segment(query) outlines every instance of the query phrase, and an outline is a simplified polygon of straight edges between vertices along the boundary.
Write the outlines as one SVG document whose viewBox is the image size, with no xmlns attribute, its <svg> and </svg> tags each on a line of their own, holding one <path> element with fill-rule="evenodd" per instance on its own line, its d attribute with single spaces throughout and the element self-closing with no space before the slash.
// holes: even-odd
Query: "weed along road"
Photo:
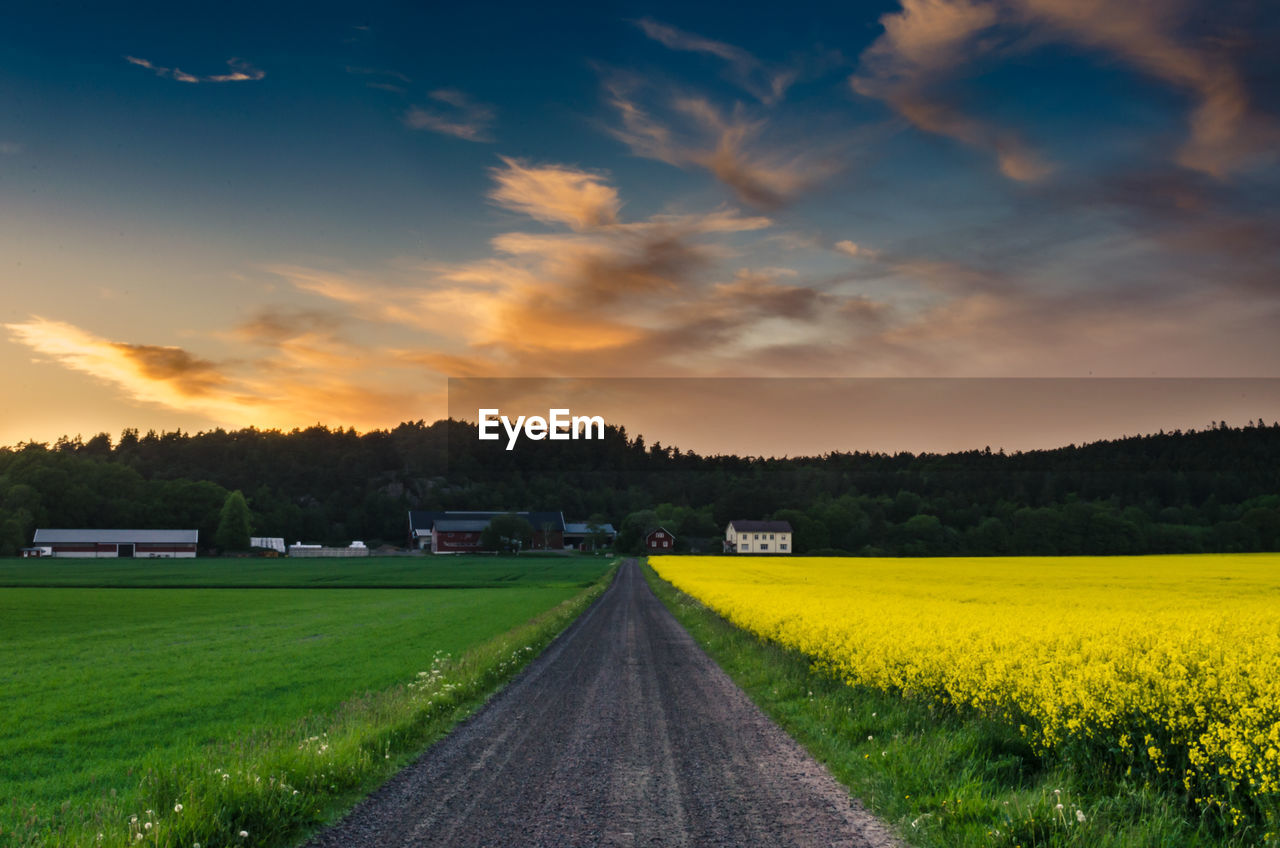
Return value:
<svg viewBox="0 0 1280 848">
<path fill-rule="evenodd" d="M 307 844 L 313 848 L 461 846 L 810 846 L 864 848 L 896 845 L 884 827 L 850 800 L 846 790 L 755 707 L 693 641 L 650 591 L 634 561 L 626 562 L 606 594 L 500 695 L 340 821 Z"/>
</svg>

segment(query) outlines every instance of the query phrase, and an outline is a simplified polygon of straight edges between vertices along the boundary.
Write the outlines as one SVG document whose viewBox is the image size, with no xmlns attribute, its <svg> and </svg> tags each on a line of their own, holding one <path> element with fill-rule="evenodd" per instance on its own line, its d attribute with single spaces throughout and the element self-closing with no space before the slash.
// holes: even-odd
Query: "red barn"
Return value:
<svg viewBox="0 0 1280 848">
<path fill-rule="evenodd" d="M 674 548 L 674 537 L 667 531 L 663 528 L 659 527 L 648 532 L 645 537 L 645 548 L 648 553 L 672 553 Z"/>
<path fill-rule="evenodd" d="M 473 553 L 481 550 L 481 534 L 495 516 L 514 514 L 526 519 L 533 528 L 531 550 L 563 550 L 565 525 L 562 511 L 532 511 L 509 513 L 494 511 L 414 511 L 409 512 L 410 544 L 412 548 L 439 554 L 456 553 Z"/>
</svg>

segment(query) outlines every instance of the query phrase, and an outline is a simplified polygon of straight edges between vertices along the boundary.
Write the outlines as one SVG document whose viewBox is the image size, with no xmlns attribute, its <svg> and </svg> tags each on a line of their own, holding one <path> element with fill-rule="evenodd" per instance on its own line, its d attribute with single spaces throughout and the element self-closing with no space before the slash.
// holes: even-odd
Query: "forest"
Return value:
<svg viewBox="0 0 1280 848">
<path fill-rule="evenodd" d="M 1280 549 L 1280 425 L 1258 421 L 1239 428 L 1218 421 L 1202 430 L 1165 432 L 1007 455 L 989 448 L 949 454 L 835 453 L 817 457 L 775 458 L 700 455 L 628 435 L 624 427 L 609 426 L 602 441 L 529 443 L 507 452 L 500 443 L 478 441 L 474 423 L 414 421 L 365 433 L 317 426 L 285 432 L 255 429 L 149 433 L 127 430 L 114 440 L 108 434 L 0 448 L 0 557 L 29 544 L 36 528 L 195 528 L 211 553 L 221 508 L 231 492 L 242 491 L 250 508 L 253 534 L 329 544 L 406 545 L 408 509 L 563 510 L 567 521 L 605 520 L 619 528 L 618 547 L 637 551 L 644 531 L 660 524 L 675 535 L 679 549 L 715 553 L 729 519 L 779 518 L 792 522 L 796 553 L 905 556 L 1122 554 L 1272 551 Z"/>
</svg>

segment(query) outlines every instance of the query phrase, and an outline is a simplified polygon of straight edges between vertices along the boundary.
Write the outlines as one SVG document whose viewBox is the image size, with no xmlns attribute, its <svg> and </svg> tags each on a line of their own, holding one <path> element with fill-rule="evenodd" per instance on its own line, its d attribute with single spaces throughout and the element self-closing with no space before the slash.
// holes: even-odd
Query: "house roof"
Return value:
<svg viewBox="0 0 1280 848">
<path fill-rule="evenodd" d="M 645 538 L 647 538 L 654 533 L 660 530 L 667 534 L 669 536 L 674 539 L 674 534 L 664 528 L 666 527 L 657 526 L 659 527 L 653 527 L 649 529 L 645 532 Z"/>
<path fill-rule="evenodd" d="M 409 512 L 410 526 L 417 536 L 422 531 L 430 531 L 440 521 L 479 521 L 485 524 L 494 517 L 511 513 L 502 510 L 486 511 L 422 511 L 414 510 Z M 562 511 L 523 511 L 513 513 L 526 519 L 536 531 L 541 531 L 545 525 L 550 525 L 552 531 L 565 531 L 565 524 Z"/>
<path fill-rule="evenodd" d="M 113 544 L 131 544 L 136 543 L 153 544 L 160 543 L 183 544 L 196 544 L 198 540 L 198 530 L 148 530 L 126 529 L 53 529 L 41 528 L 36 530 L 33 545 L 88 543 Z"/>
<path fill-rule="evenodd" d="M 565 534 L 586 535 L 590 534 L 589 523 L 574 523 L 565 523 Z M 611 523 L 597 525 L 600 531 L 605 534 L 617 534 Z"/>
<path fill-rule="evenodd" d="M 433 529 L 442 532 L 479 532 L 484 530 L 490 525 L 490 520 L 486 519 L 482 520 L 467 520 L 445 519 L 436 521 Z"/>
<path fill-rule="evenodd" d="M 730 521 L 730 526 L 738 532 L 792 532 L 792 526 L 786 521 L 737 520 Z"/>
</svg>

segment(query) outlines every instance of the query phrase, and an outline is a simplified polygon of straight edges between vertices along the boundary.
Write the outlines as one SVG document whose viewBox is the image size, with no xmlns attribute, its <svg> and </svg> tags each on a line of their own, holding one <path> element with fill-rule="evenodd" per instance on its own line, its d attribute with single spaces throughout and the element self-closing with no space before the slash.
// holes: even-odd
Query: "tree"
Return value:
<svg viewBox="0 0 1280 848">
<path fill-rule="evenodd" d="M 606 539 L 606 534 L 604 530 L 604 525 L 609 522 L 603 514 L 595 513 L 589 517 L 587 524 L 587 538 L 586 540 L 589 550 L 595 551 L 601 547 Z"/>
<path fill-rule="evenodd" d="M 235 490 L 226 497 L 219 516 L 219 521 L 215 536 L 215 544 L 220 551 L 244 550 L 249 548 L 252 528 L 250 510 L 241 490 Z"/>
<path fill-rule="evenodd" d="M 485 550 L 508 551 L 516 551 L 529 544 L 532 539 L 534 529 L 530 522 L 518 515 L 512 514 L 496 515 L 481 533 L 481 545 Z"/>
</svg>

